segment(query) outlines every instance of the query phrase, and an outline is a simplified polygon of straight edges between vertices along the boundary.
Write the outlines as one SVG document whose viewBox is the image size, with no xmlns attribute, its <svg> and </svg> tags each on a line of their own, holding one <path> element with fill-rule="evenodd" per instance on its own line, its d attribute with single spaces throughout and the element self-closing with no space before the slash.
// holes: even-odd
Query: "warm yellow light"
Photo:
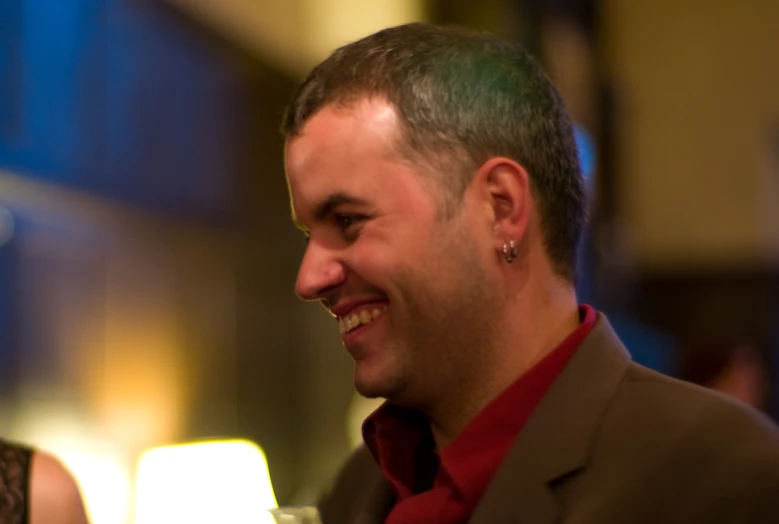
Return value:
<svg viewBox="0 0 779 524">
<path fill-rule="evenodd" d="M 267 517 L 263 510 L 277 506 L 265 455 L 260 447 L 250 442 L 241 440 L 195 443 L 159 448 L 146 452 L 139 462 L 136 484 L 136 524 L 167 524 L 180 522 L 190 524 L 225 522 L 233 524 L 256 523 Z"/>
<path fill-rule="evenodd" d="M 131 482 L 129 476 L 118 459 L 109 454 L 105 454 L 94 451 L 90 452 L 83 450 L 66 450 L 59 453 L 61 460 L 73 474 L 79 484 L 88 516 L 91 523 L 96 524 L 125 524 L 130 507 Z"/>
<path fill-rule="evenodd" d="M 336 48 L 385 28 L 410 22 L 419 21 L 424 18 L 424 8 L 420 0 L 298 0 L 305 6 L 303 10 L 306 41 L 310 58 L 317 62 L 324 59 Z"/>
</svg>

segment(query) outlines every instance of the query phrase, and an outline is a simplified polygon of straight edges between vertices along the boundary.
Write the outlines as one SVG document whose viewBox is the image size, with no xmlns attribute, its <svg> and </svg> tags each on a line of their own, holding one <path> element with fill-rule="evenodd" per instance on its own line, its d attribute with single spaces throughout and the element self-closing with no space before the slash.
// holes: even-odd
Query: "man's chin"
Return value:
<svg viewBox="0 0 779 524">
<path fill-rule="evenodd" d="M 383 399 L 396 405 L 411 408 L 416 408 L 420 407 L 420 403 L 413 395 L 409 395 L 409 391 L 397 380 L 392 381 L 360 380 L 355 375 L 355 390 L 362 396 L 368 399 Z"/>
<path fill-rule="evenodd" d="M 355 389 L 363 398 L 372 399 L 382 398 L 387 399 L 389 394 L 391 394 L 391 389 L 377 385 L 371 382 L 355 380 Z"/>
<path fill-rule="evenodd" d="M 360 395 L 369 399 L 382 398 L 390 400 L 397 397 L 399 392 L 398 381 L 378 373 L 372 372 L 367 372 L 370 370 L 360 369 L 359 363 L 355 370 L 354 377 L 354 382 L 355 388 Z"/>
</svg>

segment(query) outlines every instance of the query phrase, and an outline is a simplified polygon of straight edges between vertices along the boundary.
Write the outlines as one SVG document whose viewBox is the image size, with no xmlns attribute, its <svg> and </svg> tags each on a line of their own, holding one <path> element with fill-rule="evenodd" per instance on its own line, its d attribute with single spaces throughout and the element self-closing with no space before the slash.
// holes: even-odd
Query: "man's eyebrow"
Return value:
<svg viewBox="0 0 779 524">
<path fill-rule="evenodd" d="M 323 201 L 315 207 L 313 216 L 316 221 L 322 221 L 337 207 L 348 204 L 351 205 L 365 205 L 368 203 L 364 200 L 342 192 L 338 192 L 330 195 Z"/>
<path fill-rule="evenodd" d="M 351 195 L 342 192 L 338 192 L 330 195 L 315 207 L 313 215 L 315 221 L 320 222 L 324 220 L 334 209 L 342 205 L 367 205 L 367 201 Z M 293 208 L 292 213 L 292 221 L 296 228 L 308 236 L 309 229 L 298 219 Z"/>
</svg>

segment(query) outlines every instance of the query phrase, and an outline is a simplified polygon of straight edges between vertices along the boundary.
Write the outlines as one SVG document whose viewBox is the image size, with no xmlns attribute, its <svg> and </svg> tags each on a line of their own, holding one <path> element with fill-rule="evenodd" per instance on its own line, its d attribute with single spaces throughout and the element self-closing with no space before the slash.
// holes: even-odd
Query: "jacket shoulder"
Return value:
<svg viewBox="0 0 779 524">
<path fill-rule="evenodd" d="M 687 522 L 716 522 L 763 523 L 766 515 L 779 515 L 779 430 L 766 416 L 734 399 L 698 386 L 674 379 L 632 364 L 608 410 L 593 447 L 591 472 L 599 483 L 615 475 L 621 480 L 615 488 L 624 500 L 662 502 L 675 508 L 673 514 Z"/>
<path fill-rule="evenodd" d="M 590 445 L 586 466 L 568 482 L 561 483 L 557 492 L 563 505 L 582 522 L 663 522 L 676 523 L 708 522 L 750 524 L 774 522 L 779 511 L 779 431 L 767 417 L 740 402 L 720 394 L 652 371 L 631 363 L 603 413 Z"/>
<path fill-rule="evenodd" d="M 616 419 L 633 424 L 637 415 L 652 422 L 655 429 L 653 433 L 658 437 L 666 436 L 672 438 L 678 443 L 683 443 L 685 438 L 706 437 L 707 441 L 732 449 L 734 445 L 742 444 L 750 446 L 741 448 L 745 451 L 753 446 L 763 447 L 779 456 L 779 429 L 769 418 L 752 407 L 721 393 L 661 374 L 636 364 L 632 364 L 615 396 L 612 408 L 620 414 Z"/>
</svg>

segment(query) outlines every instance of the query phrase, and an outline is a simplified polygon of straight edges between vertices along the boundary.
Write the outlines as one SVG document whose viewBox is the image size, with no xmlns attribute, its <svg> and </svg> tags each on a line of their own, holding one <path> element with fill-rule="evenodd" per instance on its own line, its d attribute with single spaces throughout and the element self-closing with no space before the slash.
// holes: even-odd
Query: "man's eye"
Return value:
<svg viewBox="0 0 779 524">
<path fill-rule="evenodd" d="M 342 232 L 346 232 L 350 230 L 361 218 L 360 216 L 356 215 L 343 214 L 339 214 L 334 217 L 337 225 Z"/>
</svg>

